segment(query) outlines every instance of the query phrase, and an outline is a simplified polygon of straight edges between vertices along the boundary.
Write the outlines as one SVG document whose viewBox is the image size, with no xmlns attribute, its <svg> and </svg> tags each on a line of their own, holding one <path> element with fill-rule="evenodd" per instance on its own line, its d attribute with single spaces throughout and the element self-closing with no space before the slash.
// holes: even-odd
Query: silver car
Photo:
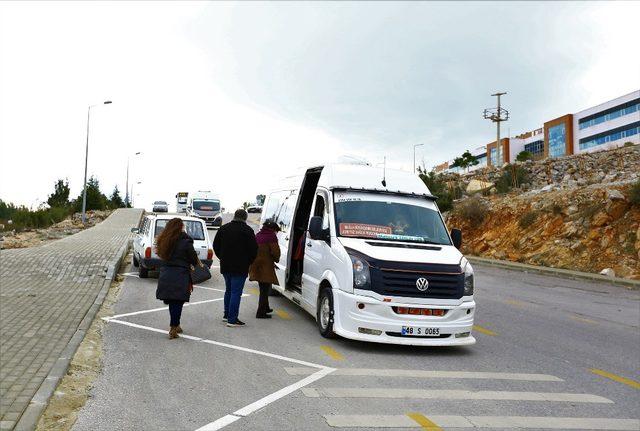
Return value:
<svg viewBox="0 0 640 431">
<path fill-rule="evenodd" d="M 168 212 L 168 205 L 166 201 L 155 201 L 153 204 L 153 212 Z"/>
</svg>

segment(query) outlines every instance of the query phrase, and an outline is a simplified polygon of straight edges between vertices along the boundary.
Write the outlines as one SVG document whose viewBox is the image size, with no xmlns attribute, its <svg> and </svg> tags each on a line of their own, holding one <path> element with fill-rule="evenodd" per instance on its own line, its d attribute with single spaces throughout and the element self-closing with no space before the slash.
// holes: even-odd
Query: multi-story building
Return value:
<svg viewBox="0 0 640 431">
<path fill-rule="evenodd" d="M 633 92 L 593 107 L 571 114 L 567 114 L 543 123 L 543 127 L 514 137 L 501 139 L 503 163 L 513 162 L 521 151 L 529 151 L 535 159 L 563 156 L 614 148 L 629 142 L 640 145 L 640 89 Z M 496 140 L 484 146 L 478 148 L 471 152 L 481 162 L 470 170 L 478 169 L 483 166 L 498 165 Z M 435 171 L 461 171 L 450 167 L 454 161 L 450 160 L 434 167 Z"/>
</svg>

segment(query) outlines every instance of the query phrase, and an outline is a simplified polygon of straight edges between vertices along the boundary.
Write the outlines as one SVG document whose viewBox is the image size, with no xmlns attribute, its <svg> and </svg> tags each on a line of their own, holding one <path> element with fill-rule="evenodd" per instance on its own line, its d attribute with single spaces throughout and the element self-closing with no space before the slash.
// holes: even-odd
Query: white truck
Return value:
<svg viewBox="0 0 640 431">
<path fill-rule="evenodd" d="M 201 219 L 205 222 L 207 226 L 217 227 L 219 228 L 222 224 L 222 212 L 220 200 L 217 196 L 210 191 L 198 191 L 191 194 L 188 202 L 187 215 Z"/>
</svg>

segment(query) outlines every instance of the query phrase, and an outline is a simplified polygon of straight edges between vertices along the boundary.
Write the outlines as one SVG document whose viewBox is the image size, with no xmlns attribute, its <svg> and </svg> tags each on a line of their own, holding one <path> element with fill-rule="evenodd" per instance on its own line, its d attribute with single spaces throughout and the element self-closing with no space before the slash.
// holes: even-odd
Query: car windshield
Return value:
<svg viewBox="0 0 640 431">
<path fill-rule="evenodd" d="M 388 196 L 362 193 L 336 194 L 335 203 L 335 208 L 337 232 L 338 236 L 396 241 L 414 242 L 447 245 L 451 244 L 447 231 L 438 211 L 434 208 L 429 208 L 424 201 L 413 198 L 387 197 Z"/>
<path fill-rule="evenodd" d="M 187 197 L 180 197 L 182 198 L 178 198 L 177 202 L 181 204 L 186 204 L 187 202 Z"/>
<path fill-rule="evenodd" d="M 194 199 L 193 204 L 193 209 L 195 210 L 210 211 L 219 211 L 220 209 L 220 202 L 218 201 L 209 200 L 195 201 Z"/>
<path fill-rule="evenodd" d="M 154 202 L 154 205 L 166 205 L 168 204 L 164 201 L 158 201 Z"/>
<path fill-rule="evenodd" d="M 197 240 L 205 240 L 205 236 L 203 227 L 202 222 L 198 221 L 188 220 L 183 220 L 185 227 L 186 232 L 192 239 Z M 156 238 L 164 229 L 168 223 L 169 219 L 157 219 L 154 234 Z"/>
</svg>

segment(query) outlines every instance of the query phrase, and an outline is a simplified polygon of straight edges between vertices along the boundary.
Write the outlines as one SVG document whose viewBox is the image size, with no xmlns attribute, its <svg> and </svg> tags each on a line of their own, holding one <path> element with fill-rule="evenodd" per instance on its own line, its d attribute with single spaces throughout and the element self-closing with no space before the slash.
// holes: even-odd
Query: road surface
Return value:
<svg viewBox="0 0 640 431">
<path fill-rule="evenodd" d="M 474 427 L 492 429 L 640 429 L 640 293 L 620 287 L 476 265 L 477 345 L 461 348 L 418 348 L 324 339 L 318 334 L 313 317 L 282 297 L 270 298 L 275 318 L 256 321 L 257 284 L 247 282 L 240 315 L 247 327 L 227 329 L 222 320 L 224 282 L 215 269 L 213 278 L 195 291 L 190 305 L 183 310 L 182 326 L 187 336 L 175 341 L 167 339 L 168 312 L 155 297 L 156 279 L 139 279 L 130 267 L 115 313 L 104 332 L 104 369 L 73 429 L 79 430 L 146 429 L 186 430 L 207 429 L 243 430 L 430 429 L 461 429 Z"/>
</svg>

